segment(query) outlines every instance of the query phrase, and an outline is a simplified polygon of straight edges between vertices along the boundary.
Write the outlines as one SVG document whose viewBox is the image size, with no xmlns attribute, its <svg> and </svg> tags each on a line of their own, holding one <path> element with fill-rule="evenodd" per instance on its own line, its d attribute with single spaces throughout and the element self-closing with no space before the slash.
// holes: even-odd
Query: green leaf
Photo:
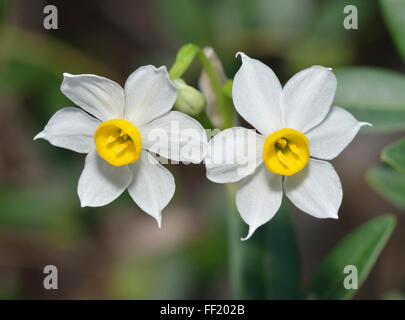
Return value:
<svg viewBox="0 0 405 320">
<path fill-rule="evenodd" d="M 366 176 L 367 181 L 372 188 L 379 194 L 388 201 L 400 209 L 405 210 L 405 173 L 399 172 L 392 168 L 382 164 L 380 164 L 369 170 Z"/>
<path fill-rule="evenodd" d="M 169 75 L 171 79 L 175 79 L 180 78 L 183 74 L 188 68 L 195 58 L 197 54 L 201 51 L 200 47 L 197 46 L 193 44 L 186 44 L 181 47 L 176 56 L 175 62 L 169 72 Z"/>
<path fill-rule="evenodd" d="M 345 289 L 343 284 L 345 279 L 348 275 L 343 272 L 346 265 L 353 265 L 357 267 L 358 273 L 358 287 L 360 287 L 367 277 L 393 230 L 395 226 L 396 220 L 393 215 L 384 215 L 373 219 L 364 224 L 340 241 L 337 245 L 326 258 L 319 268 L 309 286 L 309 296 L 318 299 L 350 299 L 357 291 L 353 289 Z"/>
<path fill-rule="evenodd" d="M 380 0 L 380 4 L 382 8 L 384 19 L 391 33 L 391 35 L 398 50 L 404 60 L 405 60 L 405 0 Z"/>
<path fill-rule="evenodd" d="M 366 121 L 374 125 L 366 131 L 386 131 L 384 132 L 396 131 L 405 129 L 405 75 L 395 72 L 378 68 L 366 67 L 352 67 L 348 68 L 339 68 L 334 71 L 338 81 L 338 86 L 334 101 L 335 105 L 343 107 L 353 114 L 359 121 Z"/>
<path fill-rule="evenodd" d="M 236 210 L 230 213 L 230 219 L 231 227 L 229 235 L 230 253 L 231 282 L 234 298 L 241 299 L 299 299 L 301 295 L 299 287 L 300 281 L 300 274 L 298 254 L 295 238 L 287 206 L 284 202 L 274 218 L 263 226 L 256 230 L 254 235 L 247 241 L 242 241 L 239 239 L 247 233 L 246 227 Z"/>
<path fill-rule="evenodd" d="M 405 173 L 405 138 L 402 139 L 396 142 L 385 147 L 382 152 L 381 156 L 382 160 L 389 164 L 390 165 L 397 170 L 403 172 L 401 173 Z"/>
</svg>

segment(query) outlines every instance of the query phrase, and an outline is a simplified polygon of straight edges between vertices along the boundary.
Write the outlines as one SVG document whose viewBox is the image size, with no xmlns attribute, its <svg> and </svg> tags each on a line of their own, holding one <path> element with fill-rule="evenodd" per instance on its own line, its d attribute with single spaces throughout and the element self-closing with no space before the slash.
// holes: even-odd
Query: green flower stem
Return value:
<svg viewBox="0 0 405 320">
<path fill-rule="evenodd" d="M 208 77 L 209 78 L 215 94 L 219 109 L 222 121 L 222 129 L 229 128 L 233 125 L 233 119 L 234 117 L 232 103 L 230 99 L 226 97 L 224 93 L 223 88 L 211 63 L 202 50 L 198 50 L 198 56 L 201 62 L 204 69 L 207 73 Z"/>
<path fill-rule="evenodd" d="M 195 58 L 197 56 L 201 63 L 203 68 L 206 72 L 211 83 L 215 95 L 222 121 L 222 129 L 231 127 L 233 124 L 234 113 L 231 99 L 226 95 L 219 79 L 210 61 L 200 47 L 192 44 L 187 44 L 180 49 L 175 62 L 168 72 L 171 79 L 176 79 L 181 77 Z M 204 118 L 204 122 L 209 123 L 208 128 L 214 128 L 214 127 L 206 114 L 201 116 Z"/>
<path fill-rule="evenodd" d="M 179 50 L 176 56 L 175 62 L 169 71 L 169 75 L 171 79 L 176 79 L 181 77 L 191 64 L 195 58 L 197 54 L 201 49 L 197 46 L 193 44 L 184 44 Z"/>
</svg>

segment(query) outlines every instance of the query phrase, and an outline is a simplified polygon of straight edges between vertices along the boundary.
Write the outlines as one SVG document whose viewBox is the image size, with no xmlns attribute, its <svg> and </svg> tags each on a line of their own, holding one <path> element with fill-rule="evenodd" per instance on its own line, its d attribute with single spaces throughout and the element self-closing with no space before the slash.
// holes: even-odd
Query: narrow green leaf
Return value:
<svg viewBox="0 0 405 320">
<path fill-rule="evenodd" d="M 344 273 L 345 266 L 352 265 L 356 267 L 358 271 L 358 287 L 361 286 L 367 277 L 393 230 L 395 226 L 396 220 L 393 215 L 384 215 L 373 219 L 364 224 L 340 241 L 337 245 L 326 258 L 319 268 L 310 284 L 308 293 L 310 297 L 317 299 L 350 299 L 357 291 L 353 289 L 345 289 L 344 284 L 344 279 L 349 275 Z"/>
<path fill-rule="evenodd" d="M 334 102 L 334 104 L 345 108 L 355 116 L 360 121 L 364 121 L 372 123 L 374 127 L 369 127 L 364 131 L 386 131 L 384 132 L 396 131 L 405 129 L 405 75 L 395 72 L 378 68 L 364 67 L 350 67 L 346 68 L 335 69 L 335 74 L 338 80 L 338 86 Z"/>
<path fill-rule="evenodd" d="M 380 0 L 380 4 L 382 8 L 384 19 L 390 31 L 395 44 L 404 61 L 405 59 L 405 0 Z"/>
<path fill-rule="evenodd" d="M 382 152 L 381 155 L 382 160 L 384 161 L 390 165 L 397 170 L 403 172 L 401 173 L 405 173 L 405 138 L 402 139 L 396 142 L 385 147 Z"/>
<path fill-rule="evenodd" d="M 239 239 L 246 234 L 247 229 L 237 211 L 230 212 L 231 226 L 229 242 L 230 240 L 230 257 L 231 281 L 234 297 L 238 299 L 298 299 L 301 297 L 299 288 L 300 280 L 300 273 L 298 255 L 294 233 L 287 206 L 284 202 L 279 211 L 271 221 L 259 228 L 249 240 L 243 242 Z"/>
<path fill-rule="evenodd" d="M 369 170 L 366 177 L 367 181 L 372 188 L 379 194 L 388 201 L 400 209 L 405 210 L 405 173 L 400 172 L 386 165 L 380 164 Z"/>
<path fill-rule="evenodd" d="M 201 49 L 196 45 L 192 44 L 186 44 L 181 47 L 176 56 L 175 62 L 169 72 L 169 75 L 171 79 L 175 79 L 180 78 L 194 60 L 197 54 Z"/>
</svg>

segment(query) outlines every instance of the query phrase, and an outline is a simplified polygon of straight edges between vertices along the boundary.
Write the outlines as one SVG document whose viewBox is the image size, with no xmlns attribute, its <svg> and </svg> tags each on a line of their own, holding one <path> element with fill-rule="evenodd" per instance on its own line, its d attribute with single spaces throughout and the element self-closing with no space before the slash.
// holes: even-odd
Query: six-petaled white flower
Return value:
<svg viewBox="0 0 405 320">
<path fill-rule="evenodd" d="M 161 211 L 170 202 L 175 190 L 175 183 L 172 174 L 158 162 L 149 151 L 160 154 L 163 158 L 197 163 L 202 161 L 207 142 L 206 135 L 201 125 L 191 117 L 176 111 L 170 111 L 176 99 L 177 93 L 176 87 L 170 82 L 166 67 L 145 66 L 138 69 L 129 76 L 124 88 L 109 79 L 90 74 L 78 75 L 64 74 L 61 90 L 69 99 L 84 110 L 72 107 L 66 107 L 55 113 L 43 130 L 34 139 L 43 138 L 56 146 L 87 154 L 84 169 L 78 182 L 78 193 L 82 206 L 96 207 L 106 205 L 115 199 L 126 189 L 139 207 L 157 220 L 159 227 L 161 223 Z M 187 130 L 191 131 L 190 135 L 182 135 Z"/>
<path fill-rule="evenodd" d="M 367 123 L 359 122 L 348 112 L 339 107 L 331 106 L 338 82 L 330 69 L 315 65 L 298 73 L 289 80 L 283 88 L 273 71 L 258 60 L 252 59 L 242 53 L 238 53 L 242 58 L 242 66 L 235 76 L 232 91 L 233 100 L 237 112 L 260 133 L 243 128 L 233 128 L 225 130 L 210 140 L 206 162 L 207 176 L 212 182 L 223 183 L 241 181 L 236 194 L 236 204 L 241 217 L 249 226 L 249 232 L 243 240 L 249 239 L 258 227 L 269 221 L 279 209 L 282 201 L 283 190 L 286 195 L 296 207 L 317 218 L 338 218 L 338 212 L 342 199 L 342 189 L 339 177 L 330 163 L 325 161 L 335 158 L 353 139 L 361 127 Z M 243 150 L 248 147 L 247 159 L 250 165 L 246 166 L 238 150 Z"/>
</svg>

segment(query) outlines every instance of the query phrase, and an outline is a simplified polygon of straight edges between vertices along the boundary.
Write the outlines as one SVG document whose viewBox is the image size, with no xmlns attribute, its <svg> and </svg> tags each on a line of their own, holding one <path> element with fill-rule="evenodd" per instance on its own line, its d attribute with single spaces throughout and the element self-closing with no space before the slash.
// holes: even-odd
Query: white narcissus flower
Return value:
<svg viewBox="0 0 405 320">
<path fill-rule="evenodd" d="M 258 227 L 269 221 L 279 209 L 282 201 L 283 190 L 286 195 L 296 207 L 317 218 L 338 218 L 338 212 L 342 199 L 342 189 L 339 177 L 330 163 L 325 161 L 335 158 L 353 139 L 361 127 L 367 123 L 357 121 L 350 113 L 339 107 L 331 106 L 337 85 L 336 79 L 330 68 L 314 66 L 298 73 L 289 80 L 283 88 L 273 71 L 258 60 L 252 59 L 243 53 L 238 53 L 242 58 L 242 66 L 235 76 L 232 90 L 233 102 L 238 113 L 259 132 L 242 128 L 233 128 L 225 130 L 210 140 L 206 160 L 207 176 L 212 182 L 223 183 L 241 181 L 236 194 L 236 204 L 241 217 L 249 226 L 249 232 L 243 240 L 249 239 Z M 238 151 L 248 149 L 247 157 Z"/>
<path fill-rule="evenodd" d="M 176 87 L 170 82 L 166 67 L 143 66 L 132 73 L 127 80 L 124 88 L 109 79 L 91 74 L 73 75 L 65 73 L 61 90 L 69 99 L 82 108 L 66 107 L 55 113 L 43 130 L 34 139 L 43 138 L 56 146 L 87 154 L 84 167 L 78 183 L 78 193 L 82 207 L 87 206 L 96 207 L 106 205 L 114 200 L 127 189 L 131 197 L 141 209 L 156 219 L 160 228 L 161 222 L 161 211 L 170 202 L 175 190 L 175 183 L 172 175 L 149 151 L 160 154 L 165 159 L 197 163 L 202 161 L 207 142 L 206 132 L 198 122 L 185 114 L 175 111 L 170 111 L 176 99 L 177 93 Z"/>
</svg>

